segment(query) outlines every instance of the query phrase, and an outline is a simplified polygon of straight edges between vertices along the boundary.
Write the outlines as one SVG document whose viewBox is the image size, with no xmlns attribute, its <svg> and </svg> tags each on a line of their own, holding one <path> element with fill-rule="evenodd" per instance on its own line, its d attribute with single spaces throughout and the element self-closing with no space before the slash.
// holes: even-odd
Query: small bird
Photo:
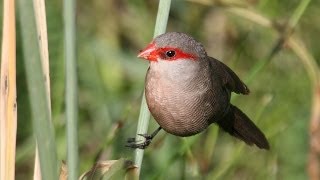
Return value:
<svg viewBox="0 0 320 180">
<path fill-rule="evenodd" d="M 151 62 L 150 63 L 145 82 L 145 96 L 148 107 L 152 115 L 160 127 L 150 135 L 146 134 L 138 134 L 144 137 L 145 142 L 137 142 L 134 137 L 128 139 L 127 147 L 144 149 L 149 145 L 156 134 L 162 129 L 171 134 L 183 137 L 195 135 L 205 130 L 210 124 L 215 123 L 231 135 L 243 141 L 249 145 L 255 145 L 262 149 L 269 149 L 269 144 L 265 136 L 257 126 L 239 109 L 230 103 L 231 92 L 239 94 L 249 94 L 249 89 L 230 68 L 218 60 L 207 55 L 203 45 L 190 36 L 186 34 L 178 32 L 168 32 L 157 37 L 143 50 L 138 55 L 139 58 L 143 58 Z"/>
</svg>

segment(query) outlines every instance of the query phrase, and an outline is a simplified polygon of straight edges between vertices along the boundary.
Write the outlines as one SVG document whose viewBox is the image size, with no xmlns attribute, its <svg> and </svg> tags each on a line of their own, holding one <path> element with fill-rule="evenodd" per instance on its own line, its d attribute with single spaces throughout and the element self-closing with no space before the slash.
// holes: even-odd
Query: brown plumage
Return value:
<svg viewBox="0 0 320 180">
<path fill-rule="evenodd" d="M 142 143 L 138 143 L 130 138 L 128 146 L 135 148 L 144 148 L 150 144 L 151 140 L 161 128 L 171 134 L 179 136 L 190 136 L 203 131 L 212 123 L 216 123 L 224 130 L 233 136 L 238 138 L 250 145 L 254 144 L 263 149 L 269 149 L 269 144 L 263 133 L 259 129 L 243 112 L 236 107 L 230 104 L 230 100 L 231 92 L 242 94 L 249 94 L 249 89 L 231 69 L 221 62 L 213 58 L 208 56 L 205 50 L 201 44 L 191 37 L 183 33 L 171 32 L 156 37 L 138 56 L 146 59 L 150 61 L 150 65 L 146 77 L 146 82 L 145 93 L 148 106 L 151 113 L 161 127 L 151 135 L 142 135 L 147 139 Z"/>
</svg>

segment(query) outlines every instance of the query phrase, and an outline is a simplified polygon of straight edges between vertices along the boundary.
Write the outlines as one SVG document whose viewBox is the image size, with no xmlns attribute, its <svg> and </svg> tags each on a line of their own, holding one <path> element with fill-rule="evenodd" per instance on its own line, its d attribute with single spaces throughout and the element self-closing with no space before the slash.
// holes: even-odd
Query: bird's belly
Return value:
<svg viewBox="0 0 320 180">
<path fill-rule="evenodd" d="M 179 136 L 190 136 L 198 133 L 202 131 L 208 127 L 213 121 L 211 120 L 216 116 L 218 116 L 221 111 L 220 106 L 217 106 L 217 101 L 214 100 L 215 97 L 213 92 L 207 88 L 202 89 L 186 90 L 179 86 L 177 87 L 171 84 L 170 85 L 163 83 L 159 82 L 150 84 L 150 82 L 146 84 L 146 97 L 149 109 L 154 118 L 163 129 L 169 133 Z"/>
</svg>

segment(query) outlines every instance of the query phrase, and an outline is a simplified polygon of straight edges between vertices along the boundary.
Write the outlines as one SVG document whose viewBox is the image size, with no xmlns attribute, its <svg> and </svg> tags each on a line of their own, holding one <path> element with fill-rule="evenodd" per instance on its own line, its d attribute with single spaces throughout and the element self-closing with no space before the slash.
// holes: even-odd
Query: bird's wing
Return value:
<svg viewBox="0 0 320 180">
<path fill-rule="evenodd" d="M 230 68 L 220 61 L 210 57 L 210 62 L 212 66 L 217 72 L 218 74 L 222 80 L 223 85 L 228 89 L 238 94 L 249 94 L 249 92 L 250 92 L 248 88 L 240 79 Z"/>
</svg>

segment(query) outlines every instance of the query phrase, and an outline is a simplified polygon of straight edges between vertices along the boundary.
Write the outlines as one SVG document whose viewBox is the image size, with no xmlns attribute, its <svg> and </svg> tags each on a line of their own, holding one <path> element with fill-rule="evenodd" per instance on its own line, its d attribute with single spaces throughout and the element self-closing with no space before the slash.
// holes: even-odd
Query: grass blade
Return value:
<svg viewBox="0 0 320 180">
<path fill-rule="evenodd" d="M 65 35 L 65 56 L 66 90 L 66 110 L 67 132 L 67 155 L 68 177 L 69 180 L 73 180 L 77 179 L 78 173 L 78 139 L 77 141 L 78 133 L 77 129 L 78 125 L 77 97 L 78 95 L 77 90 L 76 55 L 76 45 L 75 47 L 76 40 L 75 21 L 76 11 L 75 13 L 76 5 L 76 0 L 64 0 L 64 17 L 65 27 L 64 31 Z"/>
<path fill-rule="evenodd" d="M 309 5 L 311 0 L 302 0 L 297 7 L 293 13 L 293 14 L 290 18 L 288 24 L 289 28 L 293 29 L 294 28 L 295 28 L 299 21 Z"/>
<path fill-rule="evenodd" d="M 15 2 L 12 0 L 3 0 L 4 4 L 3 25 L 2 44 L 1 67 L 1 74 L 0 87 L 1 91 L 0 98 L 0 130 L 1 136 L 0 143 L 0 179 L 12 180 L 15 179 L 15 165 L 16 143 L 17 119 L 16 89 L 16 47 L 15 12 Z"/>
<path fill-rule="evenodd" d="M 161 0 L 159 1 L 159 5 L 158 12 L 156 22 L 154 33 L 154 37 L 155 37 L 161 34 L 165 33 L 166 28 L 170 10 L 171 0 Z M 150 113 L 147 106 L 144 93 L 143 94 L 142 101 L 140 111 L 139 120 L 137 130 L 137 134 L 143 134 L 147 133 L 150 117 Z M 135 165 L 139 167 L 138 171 L 138 175 L 140 173 L 141 165 L 142 163 L 144 150 L 140 149 L 136 149 L 135 154 Z M 135 136 L 138 141 L 143 140 L 143 138 L 139 136 Z"/>
<path fill-rule="evenodd" d="M 44 0 L 33 0 L 35 17 L 36 19 L 37 31 L 38 39 L 39 46 L 40 50 L 41 60 L 43 72 L 44 75 L 46 80 L 45 82 L 47 97 L 49 97 L 48 100 L 48 104 L 50 116 L 51 116 L 51 105 L 50 86 L 49 65 L 48 41 L 47 32 L 46 12 Z M 34 175 L 33 179 L 36 180 L 41 180 L 41 174 L 39 157 L 37 144 L 36 146 L 35 158 Z"/>
<path fill-rule="evenodd" d="M 26 71 L 26 76 L 28 87 L 31 105 L 31 109 L 33 121 L 33 125 L 34 131 L 38 146 L 41 169 L 41 175 L 49 180 L 53 180 L 58 179 L 57 162 L 56 147 L 55 143 L 54 130 L 51 120 L 50 107 L 48 106 L 49 102 L 49 98 L 47 95 L 45 82 L 46 80 L 43 75 L 42 65 L 41 61 L 39 44 L 37 42 L 37 35 L 34 10 L 32 1 L 19 0 L 19 7 L 20 23 L 22 36 L 23 42 L 24 55 L 24 59 Z"/>
</svg>

